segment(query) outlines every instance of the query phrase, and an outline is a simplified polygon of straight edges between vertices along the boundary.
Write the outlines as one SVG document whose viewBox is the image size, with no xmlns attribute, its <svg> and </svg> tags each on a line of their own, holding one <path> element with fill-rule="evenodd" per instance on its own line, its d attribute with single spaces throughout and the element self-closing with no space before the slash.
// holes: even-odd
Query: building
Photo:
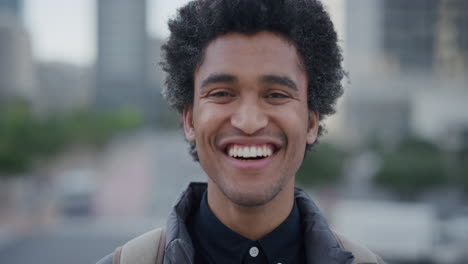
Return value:
<svg viewBox="0 0 468 264">
<path fill-rule="evenodd" d="M 1 0 L 0 3 L 0 13 L 7 13 L 11 15 L 13 15 L 17 17 L 21 17 L 22 13 L 22 1 L 20 0 Z"/>
<path fill-rule="evenodd" d="M 383 5 L 383 34 L 382 44 L 387 55 L 393 57 L 403 71 L 421 71 L 434 72 L 447 70 L 452 72 L 456 69 L 462 69 L 466 74 L 468 58 L 468 3 L 463 0 L 419 0 L 415 1 L 395 0 L 384 0 Z"/>
<path fill-rule="evenodd" d="M 436 27 L 438 22 L 439 10 L 439 0 L 417 0 L 413 1 L 395 0 L 384 0 L 381 7 L 383 18 L 382 25 L 382 46 L 386 55 L 392 57 L 402 71 L 432 71 L 434 66 L 435 45 L 437 36 Z"/>
<path fill-rule="evenodd" d="M 350 83 L 347 87 L 347 97 L 345 125 L 349 142 L 357 145 L 376 139 L 384 143 L 398 143 L 400 139 L 409 135 L 415 135 L 435 141 L 442 136 L 447 135 L 446 130 L 453 130 L 453 126 L 464 127 L 468 121 L 465 114 L 452 115 L 462 110 L 468 100 L 466 88 L 468 85 L 468 2 L 461 0 L 417 0 L 413 1 L 397 0 L 356 0 L 346 3 L 347 36 L 345 49 L 346 67 L 350 74 Z"/>
<path fill-rule="evenodd" d="M 148 40 L 146 26 L 146 0 L 98 0 L 97 5 L 97 51 L 96 74 L 96 90 L 95 103 L 97 107 L 113 110 L 128 108 L 140 110 L 146 113 L 148 110 L 148 102 L 147 53 L 147 46 Z"/>
<path fill-rule="evenodd" d="M 439 14 L 440 18 L 436 26 L 437 36 L 435 43 L 435 70 L 444 75 L 449 75 L 450 78 L 465 78 L 466 81 L 468 70 L 468 2 L 461 0 L 450 0 L 440 2 Z"/>
<path fill-rule="evenodd" d="M 457 131 L 461 132 L 468 127 L 468 113 L 465 109 L 468 101 L 468 2 L 461 0 L 420 0 L 416 1 L 392 0 L 385 0 L 383 8 L 384 19 L 383 26 L 383 45 L 385 53 L 398 65 L 400 77 L 407 79 L 405 85 L 409 91 L 410 109 L 410 128 L 412 134 L 442 144 L 441 138 L 452 138 L 457 137 Z"/>
<path fill-rule="evenodd" d="M 25 101 L 34 104 L 37 93 L 37 87 L 32 53 L 31 42 L 28 34 L 17 18 L 10 14 L 4 13 L 0 15 L 0 100 L 0 104 L 18 101 Z"/>
<path fill-rule="evenodd" d="M 380 141 L 393 144 L 408 132 L 408 96 L 408 92 L 399 75 L 399 69 L 385 51 L 382 40 L 385 33 L 383 29 L 383 17 L 384 1 L 366 0 L 356 0 L 351 2 L 346 1 L 346 36 L 344 49 L 345 67 L 349 74 L 349 81 L 345 87 L 346 103 L 343 110 L 344 114 L 343 136 L 352 147 L 359 146 L 369 141 Z"/>
<path fill-rule="evenodd" d="M 69 112 L 83 109 L 90 105 L 91 93 L 92 69 L 85 67 L 70 64 L 55 62 L 42 63 L 36 63 L 38 85 L 40 92 L 37 99 L 41 112 L 48 113 L 58 113 Z"/>
</svg>

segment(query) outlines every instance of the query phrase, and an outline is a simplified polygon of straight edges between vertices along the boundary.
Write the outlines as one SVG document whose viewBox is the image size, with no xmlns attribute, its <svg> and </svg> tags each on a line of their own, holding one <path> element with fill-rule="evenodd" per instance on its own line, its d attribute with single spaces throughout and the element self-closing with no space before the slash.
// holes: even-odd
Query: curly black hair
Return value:
<svg viewBox="0 0 468 264">
<path fill-rule="evenodd" d="M 318 113 L 320 122 L 318 136 L 322 135 L 324 131 L 323 119 L 327 116 L 335 113 L 336 100 L 344 93 L 341 81 L 346 74 L 342 67 L 342 52 L 339 46 L 336 32 L 328 14 L 319 0 L 195 0 L 180 8 L 176 16 L 168 22 L 171 34 L 168 40 L 162 47 L 163 59 L 161 63 L 163 70 L 167 72 L 166 86 L 162 93 L 171 107 L 182 113 L 183 109 L 193 103 L 194 89 L 194 73 L 203 60 L 204 50 L 209 43 L 216 38 L 231 32 L 236 32 L 250 35 L 263 31 L 269 31 L 280 35 L 292 43 L 296 48 L 301 57 L 304 68 L 308 76 L 308 108 Z M 195 144 L 191 143 L 190 152 L 194 159 L 198 161 Z M 310 150 L 312 146 L 307 144 L 306 149 Z"/>
</svg>

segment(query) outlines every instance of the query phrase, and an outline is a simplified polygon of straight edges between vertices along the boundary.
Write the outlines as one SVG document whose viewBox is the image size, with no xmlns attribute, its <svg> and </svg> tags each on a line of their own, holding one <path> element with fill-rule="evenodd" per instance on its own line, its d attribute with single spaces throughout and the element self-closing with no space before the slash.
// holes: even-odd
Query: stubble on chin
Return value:
<svg viewBox="0 0 468 264">
<path fill-rule="evenodd" d="M 273 183 L 268 186 L 263 186 L 257 190 L 243 190 L 238 187 L 237 188 L 225 186 L 222 182 L 221 184 L 215 183 L 227 199 L 238 206 L 247 208 L 263 206 L 267 204 L 276 198 L 279 193 L 284 189 L 287 184 L 289 180 L 294 180 L 287 177 L 282 177 L 277 181 Z"/>
</svg>

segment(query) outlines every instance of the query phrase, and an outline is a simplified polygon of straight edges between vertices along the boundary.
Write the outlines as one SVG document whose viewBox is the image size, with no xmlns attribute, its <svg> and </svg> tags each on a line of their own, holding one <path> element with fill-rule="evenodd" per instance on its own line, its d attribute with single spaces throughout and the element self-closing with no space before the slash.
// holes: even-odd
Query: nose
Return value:
<svg viewBox="0 0 468 264">
<path fill-rule="evenodd" d="M 262 108 L 255 102 L 249 101 L 251 102 L 247 101 L 240 104 L 237 110 L 231 118 L 231 125 L 237 128 L 245 133 L 250 135 L 255 133 L 268 125 L 268 118 L 266 114 Z"/>
</svg>

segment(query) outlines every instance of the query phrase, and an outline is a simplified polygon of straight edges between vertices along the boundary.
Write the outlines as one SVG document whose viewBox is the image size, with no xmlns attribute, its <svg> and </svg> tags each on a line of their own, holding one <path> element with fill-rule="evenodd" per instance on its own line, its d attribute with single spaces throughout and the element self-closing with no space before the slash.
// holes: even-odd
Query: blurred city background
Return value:
<svg viewBox="0 0 468 264">
<path fill-rule="evenodd" d="M 161 44 L 168 35 L 166 21 L 188 0 L 0 0 L 0 259 L 2 264 L 44 263 L 93 263 L 127 240 L 147 230 L 164 224 L 171 206 L 190 180 L 205 180 L 204 172 L 188 156 L 188 147 L 178 126 L 178 116 L 167 107 L 160 94 L 165 77 L 159 65 Z M 313 196 L 334 228 L 348 236 L 367 245 L 390 263 L 468 263 L 468 0 L 323 0 L 336 24 L 349 77 L 345 82 L 345 93 L 338 106 L 338 113 L 327 121 L 328 134 L 307 158 L 297 176 L 298 184 Z"/>
</svg>

